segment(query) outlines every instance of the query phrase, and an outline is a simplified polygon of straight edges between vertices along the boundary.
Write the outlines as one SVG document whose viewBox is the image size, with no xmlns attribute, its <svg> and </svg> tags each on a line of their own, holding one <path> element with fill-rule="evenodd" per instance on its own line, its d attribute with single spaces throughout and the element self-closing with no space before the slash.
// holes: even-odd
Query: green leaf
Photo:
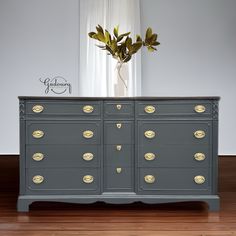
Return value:
<svg viewBox="0 0 236 236">
<path fill-rule="evenodd" d="M 131 33 L 129 32 L 122 34 L 118 36 L 117 41 L 117 42 L 121 41 L 124 37 L 129 35 Z"/>
<path fill-rule="evenodd" d="M 150 41 L 153 42 L 155 42 L 157 39 L 157 34 L 152 34 L 151 38 L 150 36 Z"/>
<path fill-rule="evenodd" d="M 161 45 L 160 44 L 160 43 L 156 41 L 157 42 L 155 42 L 150 45 L 155 46 Z"/>
<path fill-rule="evenodd" d="M 116 27 L 115 25 L 113 32 L 116 38 L 118 38 L 119 25 L 117 25 Z"/>
<path fill-rule="evenodd" d="M 105 31 L 105 39 L 107 44 L 110 44 L 111 42 L 111 37 L 110 33 L 106 30 Z"/>
<path fill-rule="evenodd" d="M 106 40 L 104 34 L 100 32 L 98 32 L 97 35 L 98 40 L 104 43 L 106 43 Z"/>
<path fill-rule="evenodd" d="M 152 35 L 152 29 L 149 27 L 146 31 L 146 39 L 149 39 Z"/>
<path fill-rule="evenodd" d="M 127 37 L 125 42 L 126 46 L 130 52 L 132 45 L 132 38 L 128 37 Z"/>
<path fill-rule="evenodd" d="M 131 55 L 127 55 L 125 59 L 122 61 L 125 63 L 129 61 L 132 57 Z"/>
<path fill-rule="evenodd" d="M 102 27 L 98 24 L 98 26 L 96 26 L 97 31 L 99 34 L 99 32 L 103 34 L 104 36 L 104 32 Z"/>
<path fill-rule="evenodd" d="M 142 41 L 142 39 L 140 35 L 136 35 L 136 42 L 141 41 Z"/>
<path fill-rule="evenodd" d="M 88 33 L 89 37 L 93 38 L 94 34 L 95 35 L 97 34 L 95 32 L 92 32 Z"/>
</svg>

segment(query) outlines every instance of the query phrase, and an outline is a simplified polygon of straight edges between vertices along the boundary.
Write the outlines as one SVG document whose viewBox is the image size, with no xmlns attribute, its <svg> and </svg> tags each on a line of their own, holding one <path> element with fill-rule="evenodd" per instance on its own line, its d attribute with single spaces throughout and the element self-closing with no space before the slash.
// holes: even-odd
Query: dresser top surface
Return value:
<svg viewBox="0 0 236 236">
<path fill-rule="evenodd" d="M 82 100 L 80 101 L 87 100 L 92 100 L 90 101 L 97 100 L 141 100 L 220 100 L 220 97 L 218 96 L 203 96 L 183 97 L 180 96 L 176 97 L 164 97 L 146 96 L 126 97 L 66 97 L 46 96 L 19 96 L 18 98 L 21 100 Z"/>
</svg>

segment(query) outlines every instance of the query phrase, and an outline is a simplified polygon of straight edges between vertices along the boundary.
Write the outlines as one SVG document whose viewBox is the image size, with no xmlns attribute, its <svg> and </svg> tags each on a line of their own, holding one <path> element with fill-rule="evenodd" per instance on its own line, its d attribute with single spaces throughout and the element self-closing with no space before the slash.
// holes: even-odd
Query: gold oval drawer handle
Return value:
<svg viewBox="0 0 236 236">
<path fill-rule="evenodd" d="M 36 161 L 42 161 L 44 158 L 44 154 L 42 153 L 34 153 L 32 157 L 33 160 Z"/>
<path fill-rule="evenodd" d="M 206 158 L 204 153 L 195 153 L 194 155 L 194 159 L 198 161 L 202 161 L 206 159 L 204 158 Z"/>
<path fill-rule="evenodd" d="M 206 109 L 204 105 L 196 105 L 194 108 L 195 112 L 199 113 L 203 113 L 207 110 Z"/>
<path fill-rule="evenodd" d="M 200 139 L 204 138 L 206 134 L 205 133 L 203 130 L 198 130 L 194 132 L 194 136 L 198 139 Z"/>
<path fill-rule="evenodd" d="M 154 113 L 156 109 L 155 108 L 154 106 L 149 105 L 144 108 L 145 112 L 149 114 Z"/>
<path fill-rule="evenodd" d="M 90 105 L 87 105 L 83 107 L 83 112 L 86 113 L 92 113 L 94 111 L 94 107 Z"/>
<path fill-rule="evenodd" d="M 116 107 L 118 110 L 121 110 L 122 106 L 121 104 L 117 104 Z"/>
<path fill-rule="evenodd" d="M 122 124 L 121 123 L 117 123 L 116 125 L 119 130 L 122 126 Z"/>
<path fill-rule="evenodd" d="M 83 132 L 83 137 L 87 139 L 88 139 L 92 138 L 94 134 L 93 131 L 89 130 L 87 130 Z"/>
<path fill-rule="evenodd" d="M 155 132 L 151 130 L 148 130 L 144 132 L 145 137 L 151 139 L 155 137 Z"/>
<path fill-rule="evenodd" d="M 38 139 L 43 137 L 44 136 L 44 132 L 41 130 L 36 130 L 34 131 L 33 131 L 32 135 L 33 137 Z"/>
<path fill-rule="evenodd" d="M 93 182 L 94 181 L 94 177 L 91 175 L 85 175 L 83 178 L 83 182 L 87 184 L 89 184 Z"/>
<path fill-rule="evenodd" d="M 149 184 L 156 182 L 155 181 L 155 177 L 152 175 L 146 175 L 144 178 L 145 182 Z"/>
<path fill-rule="evenodd" d="M 150 161 L 154 160 L 156 156 L 155 155 L 154 153 L 145 153 L 144 158 L 146 159 L 144 160 Z"/>
<path fill-rule="evenodd" d="M 83 155 L 83 159 L 86 161 L 90 161 L 93 160 L 94 156 L 93 153 L 84 153 Z"/>
<path fill-rule="evenodd" d="M 40 175 L 35 175 L 32 179 L 32 181 L 36 184 L 40 184 L 44 181 L 44 177 Z"/>
<path fill-rule="evenodd" d="M 122 149 L 122 145 L 117 145 L 116 148 L 117 151 L 120 151 Z"/>
<path fill-rule="evenodd" d="M 32 107 L 32 111 L 35 113 L 39 113 L 43 112 L 44 108 L 42 105 L 35 105 Z"/>
<path fill-rule="evenodd" d="M 205 177 L 201 175 L 197 175 L 199 176 L 195 176 L 194 179 L 195 183 L 198 184 L 203 184 L 205 181 Z"/>
<path fill-rule="evenodd" d="M 118 174 L 122 172 L 122 168 L 116 168 L 116 171 Z"/>
</svg>

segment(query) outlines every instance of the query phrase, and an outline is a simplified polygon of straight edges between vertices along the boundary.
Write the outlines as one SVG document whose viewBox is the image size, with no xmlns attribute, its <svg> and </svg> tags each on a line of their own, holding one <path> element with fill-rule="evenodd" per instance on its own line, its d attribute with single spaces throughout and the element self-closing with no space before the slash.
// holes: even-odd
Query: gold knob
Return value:
<svg viewBox="0 0 236 236">
<path fill-rule="evenodd" d="M 201 105 L 196 105 L 194 108 L 195 112 L 200 113 L 204 113 L 206 109 L 205 106 Z"/>
<path fill-rule="evenodd" d="M 146 136 L 144 137 L 151 139 L 155 137 L 155 132 L 151 130 L 147 130 L 149 131 L 145 131 L 144 135 Z"/>
<path fill-rule="evenodd" d="M 89 105 L 87 105 L 83 107 L 83 112 L 86 113 L 92 113 L 94 109 L 93 106 Z"/>
<path fill-rule="evenodd" d="M 116 107 L 118 110 L 121 110 L 122 106 L 121 104 L 117 104 Z"/>
<path fill-rule="evenodd" d="M 151 161 L 155 159 L 155 154 L 153 153 L 145 153 L 144 157 L 147 161 Z"/>
<path fill-rule="evenodd" d="M 36 184 L 40 184 L 44 181 L 44 177 L 40 175 L 37 175 L 33 177 L 32 181 Z"/>
<path fill-rule="evenodd" d="M 36 130 L 34 131 L 33 131 L 32 135 L 33 137 L 38 139 L 43 137 L 44 136 L 44 132 L 40 130 Z"/>
<path fill-rule="evenodd" d="M 41 113 L 44 109 L 45 108 L 41 105 L 36 105 L 32 107 L 32 111 L 35 113 Z"/>
<path fill-rule="evenodd" d="M 198 184 L 203 184 L 205 181 L 205 177 L 200 175 L 196 176 L 194 178 L 195 183 Z"/>
<path fill-rule="evenodd" d="M 40 161 L 44 159 L 44 154 L 42 153 L 34 153 L 32 157 L 32 159 L 36 161 Z"/>
<path fill-rule="evenodd" d="M 122 124 L 121 123 L 117 123 L 116 125 L 119 130 L 122 126 Z"/>
<path fill-rule="evenodd" d="M 122 169 L 123 168 L 116 168 L 116 172 L 119 173 L 121 173 Z"/>
<path fill-rule="evenodd" d="M 120 151 L 122 147 L 121 145 L 117 145 L 116 148 L 117 151 Z"/>
<path fill-rule="evenodd" d="M 87 130 L 83 132 L 83 137 L 88 139 L 92 138 L 94 134 L 93 131 L 89 130 Z"/>
<path fill-rule="evenodd" d="M 146 175 L 144 178 L 145 182 L 148 183 L 154 183 L 155 181 L 155 177 L 152 175 Z"/>
<path fill-rule="evenodd" d="M 148 106 L 147 106 L 144 108 L 145 112 L 150 114 L 155 112 L 155 107 L 150 105 Z"/>
<path fill-rule="evenodd" d="M 194 136 L 198 139 L 200 139 L 204 138 L 206 134 L 205 133 L 203 130 L 198 130 L 194 132 Z"/>
<path fill-rule="evenodd" d="M 87 184 L 89 184 L 93 182 L 94 180 L 93 176 L 91 175 L 85 175 L 83 178 L 83 182 Z"/>
<path fill-rule="evenodd" d="M 91 153 L 84 153 L 83 155 L 83 159 L 86 161 L 91 161 L 93 159 L 94 155 Z"/>
<path fill-rule="evenodd" d="M 204 153 L 195 153 L 194 155 L 194 159 L 198 161 L 202 161 L 206 159 L 204 158 L 206 158 Z"/>
</svg>

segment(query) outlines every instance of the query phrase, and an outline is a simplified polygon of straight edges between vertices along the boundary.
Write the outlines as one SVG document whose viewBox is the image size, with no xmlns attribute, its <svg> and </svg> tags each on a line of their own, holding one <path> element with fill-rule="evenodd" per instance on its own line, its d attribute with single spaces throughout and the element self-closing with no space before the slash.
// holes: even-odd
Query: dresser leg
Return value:
<svg viewBox="0 0 236 236">
<path fill-rule="evenodd" d="M 22 199 L 18 199 L 17 206 L 17 211 L 20 212 L 29 212 L 29 208 L 30 202 L 26 201 L 28 200 Z"/>
<path fill-rule="evenodd" d="M 207 201 L 209 207 L 209 211 L 219 211 L 220 209 L 220 203 L 219 199 L 212 199 Z"/>
</svg>

